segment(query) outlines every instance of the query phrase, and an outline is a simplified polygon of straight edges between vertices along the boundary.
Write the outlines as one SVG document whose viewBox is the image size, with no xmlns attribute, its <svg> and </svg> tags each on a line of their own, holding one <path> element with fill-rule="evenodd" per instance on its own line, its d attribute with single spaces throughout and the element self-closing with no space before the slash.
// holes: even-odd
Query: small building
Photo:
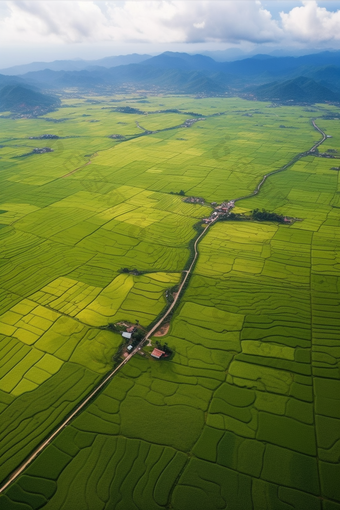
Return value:
<svg viewBox="0 0 340 510">
<path fill-rule="evenodd" d="M 165 352 L 159 349 L 155 348 L 154 349 L 151 354 L 151 356 L 157 359 L 159 359 L 166 354 L 165 353 Z"/>
<path fill-rule="evenodd" d="M 228 208 L 227 207 L 223 207 L 222 206 L 221 211 L 225 213 L 226 212 L 228 212 Z"/>
<path fill-rule="evenodd" d="M 132 333 L 124 332 L 122 333 L 122 337 L 127 339 L 131 339 Z"/>
<path fill-rule="evenodd" d="M 134 347 L 133 346 L 132 344 L 131 344 L 127 346 L 127 351 L 130 352 L 132 351 Z"/>
</svg>

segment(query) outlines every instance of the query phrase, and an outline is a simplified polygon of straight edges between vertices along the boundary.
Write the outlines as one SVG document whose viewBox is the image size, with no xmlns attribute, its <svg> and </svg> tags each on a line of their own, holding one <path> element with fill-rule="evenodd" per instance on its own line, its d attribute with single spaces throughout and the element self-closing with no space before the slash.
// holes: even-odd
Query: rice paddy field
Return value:
<svg viewBox="0 0 340 510">
<path fill-rule="evenodd" d="M 136 354 L 93 401 L 51 443 L 0 496 L 1 510 L 162 510 L 340 510 L 340 208 L 339 161 L 315 154 L 303 158 L 286 170 L 267 179 L 258 196 L 238 202 L 234 212 L 247 212 L 259 207 L 298 220 L 291 224 L 227 221 L 213 224 L 199 245 L 199 259 L 172 319 L 164 340 L 175 353 L 171 361 L 154 359 Z M 1 211 L 0 362 L 0 475 L 4 482 L 110 370 L 122 337 L 101 327 L 120 321 L 137 321 L 147 329 L 166 305 L 165 292 L 179 283 L 190 254 L 190 241 L 197 235 L 193 227 L 212 212 L 211 203 L 234 199 L 251 193 L 265 174 L 281 167 L 320 139 L 311 119 L 329 136 L 318 152 L 339 157 L 340 126 L 334 106 L 290 107 L 231 98 L 151 97 L 67 99 L 58 111 L 36 119 L 0 118 Z M 185 203 L 180 192 L 205 198 L 206 205 Z M 53 152 L 28 155 L 35 147 L 51 147 Z M 59 139 L 29 139 L 47 133 L 58 135 Z M 137 269 L 140 274 L 121 273 L 122 268 Z"/>
</svg>

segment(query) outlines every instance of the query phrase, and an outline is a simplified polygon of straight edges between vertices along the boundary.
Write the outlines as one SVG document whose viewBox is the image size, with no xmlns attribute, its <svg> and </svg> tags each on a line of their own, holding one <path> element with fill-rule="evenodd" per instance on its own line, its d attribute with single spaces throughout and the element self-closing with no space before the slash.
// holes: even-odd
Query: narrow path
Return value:
<svg viewBox="0 0 340 510">
<path fill-rule="evenodd" d="M 161 318 L 152 328 L 147 334 L 143 340 L 143 342 L 150 339 L 151 336 L 156 332 L 159 327 L 169 315 L 175 306 L 179 299 L 184 286 L 186 283 L 192 271 L 198 257 L 198 250 L 197 248 L 198 244 L 207 231 L 216 220 L 217 216 L 210 224 L 205 227 L 203 231 L 196 240 L 194 244 L 194 257 L 192 262 L 188 270 L 184 271 L 185 275 L 176 295 L 172 303 L 165 313 Z"/>
<path fill-rule="evenodd" d="M 83 165 L 77 168 L 62 176 L 59 178 L 65 178 L 69 176 L 82 169 L 88 165 L 91 164 L 91 160 L 89 161 Z"/>
<path fill-rule="evenodd" d="M 147 132 L 148 130 L 141 126 L 138 121 L 135 121 L 137 127 L 142 130 L 142 131 Z"/>
<path fill-rule="evenodd" d="M 144 344 L 154 333 L 169 315 L 180 298 L 182 293 L 183 288 L 192 272 L 198 257 L 198 245 L 201 240 L 207 231 L 216 221 L 217 217 L 204 228 L 203 232 L 199 235 L 194 244 L 194 258 L 188 270 L 184 271 L 185 275 L 174 300 L 171 305 L 166 311 L 159 321 L 155 324 L 141 341 L 128 356 L 99 383 L 90 393 L 59 426 L 56 430 L 47 437 L 30 455 L 18 469 L 13 472 L 5 483 L 0 488 L 0 493 L 4 491 L 32 462 L 53 440 L 86 406 L 102 389 L 125 364 L 141 349 Z M 313 147 L 306 152 L 299 154 L 283 167 L 277 170 L 271 172 L 265 175 L 257 186 L 253 193 L 247 196 L 235 199 L 234 202 L 244 199 L 252 197 L 259 193 L 261 188 L 268 177 L 286 169 L 299 159 L 304 156 L 310 155 L 320 145 L 326 140 L 327 136 L 315 123 L 315 120 L 312 120 L 313 127 L 322 134 L 322 140 L 313 145 Z"/>
<path fill-rule="evenodd" d="M 315 153 L 316 148 L 322 144 L 327 138 L 327 136 L 316 124 L 313 118 L 312 123 L 313 127 L 322 134 L 322 139 L 314 144 L 312 148 L 305 152 L 303 152 L 295 156 L 292 160 L 282 167 L 267 174 L 263 176 L 262 180 L 260 182 L 252 193 L 248 195 L 234 199 L 233 201 L 235 202 L 249 198 L 250 198 L 258 194 L 262 186 L 268 177 L 283 171 L 294 164 L 300 159 L 307 156 Z"/>
<path fill-rule="evenodd" d="M 10 475 L 10 477 L 0 488 L 0 493 L 4 491 L 28 466 L 51 442 L 71 421 L 90 401 L 120 369 L 124 366 L 141 347 L 140 343 L 121 363 L 104 378 L 100 383 L 74 410 L 62 423 L 54 432 L 50 434 L 44 442 L 38 446 L 22 465 Z"/>
<path fill-rule="evenodd" d="M 120 143 L 127 142 L 134 139 L 154 134 L 165 131 L 191 127 L 194 123 L 216 115 L 217 114 L 213 114 L 204 118 L 200 118 L 188 119 L 182 124 L 166 128 L 153 131 L 147 129 L 140 125 L 138 121 L 135 121 L 136 125 L 139 129 L 143 131 L 142 133 L 133 135 L 126 138 L 122 140 L 118 140 Z M 71 171 L 66 174 L 59 177 L 60 178 L 65 178 L 81 170 L 91 163 L 91 160 L 83 165 Z M 219 114 L 224 115 L 224 112 Z M 108 149 L 103 149 L 106 150 Z"/>
</svg>

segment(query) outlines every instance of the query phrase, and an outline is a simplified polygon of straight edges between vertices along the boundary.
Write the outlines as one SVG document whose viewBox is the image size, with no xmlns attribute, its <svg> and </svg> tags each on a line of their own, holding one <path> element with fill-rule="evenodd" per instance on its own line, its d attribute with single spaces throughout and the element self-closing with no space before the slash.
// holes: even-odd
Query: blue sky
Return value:
<svg viewBox="0 0 340 510">
<path fill-rule="evenodd" d="M 30 0 L 0 0 L 0 68 L 33 61 L 72 58 L 94 59 L 110 55 L 126 54 L 132 52 L 153 54 L 169 50 L 195 52 L 221 50 L 235 48 L 246 53 L 251 52 L 266 53 L 277 50 L 289 52 L 330 49 L 340 49 L 340 1 L 305 0 L 301 1 L 283 0 L 187 0 L 84 1 L 52 0 L 37 1 Z"/>
</svg>

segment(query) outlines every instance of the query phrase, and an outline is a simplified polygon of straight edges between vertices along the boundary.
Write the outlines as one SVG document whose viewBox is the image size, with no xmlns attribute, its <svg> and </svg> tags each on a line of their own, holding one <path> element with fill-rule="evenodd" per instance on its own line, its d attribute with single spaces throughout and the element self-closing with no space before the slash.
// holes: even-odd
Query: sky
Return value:
<svg viewBox="0 0 340 510">
<path fill-rule="evenodd" d="M 328 49 L 340 49 L 340 1 L 298 0 L 146 0 L 125 1 L 16 0 L 0 0 L 0 68 L 37 61 L 50 61 L 60 59 L 97 59 L 107 56 L 133 53 L 156 54 L 166 51 L 184 51 L 191 53 L 231 49 L 246 53 L 269 53 L 278 50 L 292 54 L 297 51 L 304 52 Z"/>
</svg>

